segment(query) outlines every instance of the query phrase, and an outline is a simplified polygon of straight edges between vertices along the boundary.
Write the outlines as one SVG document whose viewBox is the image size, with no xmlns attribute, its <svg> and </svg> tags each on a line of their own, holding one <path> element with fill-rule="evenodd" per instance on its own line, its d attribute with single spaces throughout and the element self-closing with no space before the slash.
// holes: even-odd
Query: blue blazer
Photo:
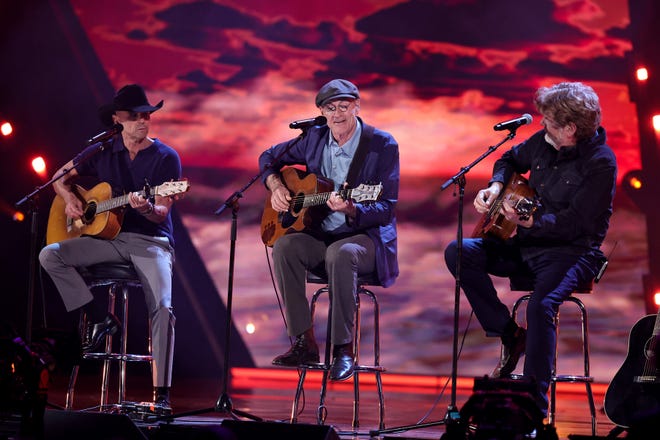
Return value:
<svg viewBox="0 0 660 440">
<path fill-rule="evenodd" d="M 366 203 L 356 203 L 356 218 L 347 223 L 355 233 L 366 233 L 375 243 L 377 276 L 381 286 L 387 287 L 393 284 L 399 273 L 397 257 L 397 236 L 395 211 L 398 195 L 400 177 L 398 144 L 391 134 L 374 128 L 373 136 L 368 146 L 368 150 L 356 180 L 356 185 L 362 183 L 382 183 L 383 189 L 378 201 Z M 305 135 L 273 146 L 262 153 L 259 158 L 260 170 L 264 172 L 262 179 L 264 184 L 269 175 L 279 172 L 283 166 L 304 165 L 307 172 L 321 176 L 322 154 L 329 135 L 328 125 L 309 128 Z M 367 125 L 358 117 L 359 122 L 362 126 L 362 136 L 365 136 Z M 275 160 L 286 148 L 291 148 L 276 161 Z"/>
</svg>

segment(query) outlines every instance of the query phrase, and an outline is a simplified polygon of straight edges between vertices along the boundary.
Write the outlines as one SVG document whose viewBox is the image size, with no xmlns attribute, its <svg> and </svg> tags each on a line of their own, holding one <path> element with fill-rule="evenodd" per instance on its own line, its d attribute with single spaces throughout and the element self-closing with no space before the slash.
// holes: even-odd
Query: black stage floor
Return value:
<svg viewBox="0 0 660 440">
<path fill-rule="evenodd" d="M 232 439 L 231 434 L 247 430 L 246 438 L 320 439 L 327 440 L 334 438 L 419 439 L 440 439 L 448 428 L 443 422 L 451 407 L 451 384 L 445 376 L 412 376 L 383 373 L 383 383 L 385 402 L 384 429 L 380 429 L 377 393 L 373 374 L 360 374 L 360 388 L 359 427 L 353 428 L 353 380 L 329 384 L 326 401 L 327 414 L 324 426 L 317 423 L 320 383 L 320 373 L 309 371 L 305 386 L 304 400 L 300 403 L 296 424 L 290 423 L 292 405 L 298 377 L 296 369 L 233 369 L 229 389 L 223 390 L 221 377 L 180 379 L 174 384 L 172 392 L 173 418 L 168 420 L 155 420 L 133 412 L 99 413 L 100 377 L 96 374 L 80 374 L 72 411 L 63 411 L 68 377 L 54 375 L 48 391 L 48 406 L 45 418 L 46 438 L 140 439 Z M 557 409 L 555 430 L 558 440 L 591 438 L 591 422 L 584 384 L 558 384 Z M 597 438 L 605 438 L 615 426 L 607 418 L 602 409 L 607 384 L 595 383 L 593 388 L 597 412 Z M 139 403 L 150 399 L 149 377 L 128 375 L 126 400 Z M 474 378 L 457 378 L 455 408 L 462 409 L 473 394 Z M 218 410 L 217 403 L 220 396 L 225 398 L 220 409 L 232 408 L 236 414 L 250 417 L 233 417 L 229 412 Z M 110 394 L 110 403 L 117 401 L 117 392 L 114 386 Z M 494 410 L 501 423 L 504 416 Z M 512 415 L 513 420 L 520 420 L 520 415 Z M 512 421 L 503 424 L 510 426 Z"/>
</svg>

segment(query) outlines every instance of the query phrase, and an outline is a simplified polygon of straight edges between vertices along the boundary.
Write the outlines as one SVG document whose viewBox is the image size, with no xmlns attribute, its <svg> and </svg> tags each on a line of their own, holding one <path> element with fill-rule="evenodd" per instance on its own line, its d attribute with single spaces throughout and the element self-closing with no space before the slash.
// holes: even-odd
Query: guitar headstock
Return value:
<svg viewBox="0 0 660 440">
<path fill-rule="evenodd" d="M 361 184 L 357 187 L 352 189 L 351 190 L 350 198 L 358 202 L 369 201 L 373 201 L 378 200 L 381 194 L 383 186 L 381 182 L 380 184 L 374 185 Z"/>
<path fill-rule="evenodd" d="M 164 197 L 168 197 L 187 192 L 190 188 L 190 184 L 186 179 L 181 181 L 176 181 L 166 182 L 156 187 L 152 187 L 152 195 L 158 195 Z"/>
<path fill-rule="evenodd" d="M 540 201 L 537 197 L 531 198 L 522 197 L 517 200 L 513 207 L 518 215 L 520 220 L 525 221 L 529 219 L 540 206 Z"/>
</svg>

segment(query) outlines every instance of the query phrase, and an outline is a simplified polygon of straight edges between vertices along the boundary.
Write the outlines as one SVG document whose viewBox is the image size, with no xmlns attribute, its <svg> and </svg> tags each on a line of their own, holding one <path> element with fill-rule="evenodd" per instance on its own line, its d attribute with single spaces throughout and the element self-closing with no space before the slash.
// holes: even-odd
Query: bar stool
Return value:
<svg viewBox="0 0 660 440">
<path fill-rule="evenodd" d="M 367 286 L 373 286 L 380 285 L 375 274 L 365 276 L 359 276 L 357 286 L 357 294 L 355 295 L 356 311 L 353 342 L 354 364 L 353 386 L 354 392 L 352 426 L 355 431 L 359 426 L 359 376 L 361 372 L 369 372 L 375 374 L 379 404 L 379 429 L 384 429 L 384 398 L 381 377 L 381 373 L 387 371 L 380 364 L 379 313 L 379 306 L 376 296 Z M 324 362 L 316 364 L 299 366 L 300 375 L 291 413 L 291 423 L 297 423 L 298 404 L 303 388 L 306 375 L 308 369 L 323 371 L 321 386 L 319 406 L 317 412 L 317 424 L 324 424 L 327 416 L 327 409 L 325 401 L 327 389 L 327 384 L 331 362 L 331 321 L 332 311 L 331 300 L 329 302 L 325 349 Z M 374 359 L 373 365 L 360 364 L 359 359 L 361 329 L 360 324 L 360 295 L 368 297 L 373 302 L 373 323 L 374 335 L 373 351 Z M 313 322 L 317 299 L 324 293 L 329 293 L 327 277 L 308 272 L 306 281 L 311 284 L 321 284 L 325 286 L 315 291 L 311 301 L 310 308 Z"/>
<path fill-rule="evenodd" d="M 554 318 L 557 336 L 556 340 L 554 361 L 552 367 L 552 373 L 550 383 L 550 391 L 548 420 L 550 425 L 554 427 L 555 423 L 556 403 L 556 383 L 561 382 L 584 383 L 589 404 L 591 419 L 592 436 L 596 436 L 596 411 L 591 384 L 595 381 L 590 374 L 590 365 L 588 335 L 588 320 L 586 307 L 576 294 L 591 294 L 594 282 L 598 282 L 600 278 L 598 279 L 579 285 L 563 303 L 572 303 L 576 305 L 579 313 L 581 325 L 581 337 L 584 367 L 582 374 L 557 374 L 557 365 L 559 338 L 559 310 Z M 511 277 L 510 282 L 511 291 L 533 291 L 533 279 L 529 277 Z M 517 312 L 522 303 L 529 300 L 532 295 L 528 293 L 519 298 L 514 304 L 512 311 L 512 318 L 516 320 Z M 513 374 L 512 379 L 521 379 L 523 375 Z"/>
<path fill-rule="evenodd" d="M 129 288 L 141 288 L 141 282 L 132 264 L 108 263 L 79 268 L 79 271 L 90 289 L 108 286 L 108 312 L 114 314 L 117 307 L 121 308 L 120 322 L 119 347 L 118 351 L 113 351 L 113 335 L 107 335 L 105 341 L 105 350 L 101 352 L 90 352 L 81 354 L 83 360 L 103 360 L 101 386 L 100 411 L 108 407 L 108 398 L 111 362 L 117 362 L 119 367 L 118 380 L 118 399 L 117 406 L 121 407 L 125 401 L 126 385 L 126 370 L 128 362 L 149 362 L 151 367 L 152 358 L 151 354 L 141 354 L 127 353 Z M 72 371 L 66 396 L 65 409 L 71 409 L 73 405 L 74 391 L 80 365 L 75 365 Z M 84 336 L 87 320 L 85 313 L 81 311 L 80 322 L 80 334 Z M 148 342 L 148 352 L 151 353 L 151 336 L 149 331 Z"/>
</svg>

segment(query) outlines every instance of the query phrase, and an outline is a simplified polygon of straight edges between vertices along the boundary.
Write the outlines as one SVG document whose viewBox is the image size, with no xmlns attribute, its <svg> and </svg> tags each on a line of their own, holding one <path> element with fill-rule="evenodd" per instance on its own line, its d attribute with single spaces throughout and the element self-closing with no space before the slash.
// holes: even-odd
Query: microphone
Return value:
<svg viewBox="0 0 660 440">
<path fill-rule="evenodd" d="M 107 140 L 115 135 L 121 133 L 123 130 L 123 126 L 118 123 L 111 128 L 98 134 L 91 138 L 87 141 L 87 145 L 91 145 L 99 142 L 103 142 Z"/>
<path fill-rule="evenodd" d="M 326 125 L 327 121 L 326 117 L 322 116 L 318 116 L 313 118 L 298 120 L 293 122 L 289 124 L 289 128 L 294 129 L 306 129 L 315 126 Z"/>
<path fill-rule="evenodd" d="M 509 130 L 514 131 L 519 127 L 523 125 L 530 124 L 533 120 L 531 115 L 527 114 L 523 114 L 521 117 L 499 123 L 494 126 L 493 129 L 495 131 Z"/>
</svg>

